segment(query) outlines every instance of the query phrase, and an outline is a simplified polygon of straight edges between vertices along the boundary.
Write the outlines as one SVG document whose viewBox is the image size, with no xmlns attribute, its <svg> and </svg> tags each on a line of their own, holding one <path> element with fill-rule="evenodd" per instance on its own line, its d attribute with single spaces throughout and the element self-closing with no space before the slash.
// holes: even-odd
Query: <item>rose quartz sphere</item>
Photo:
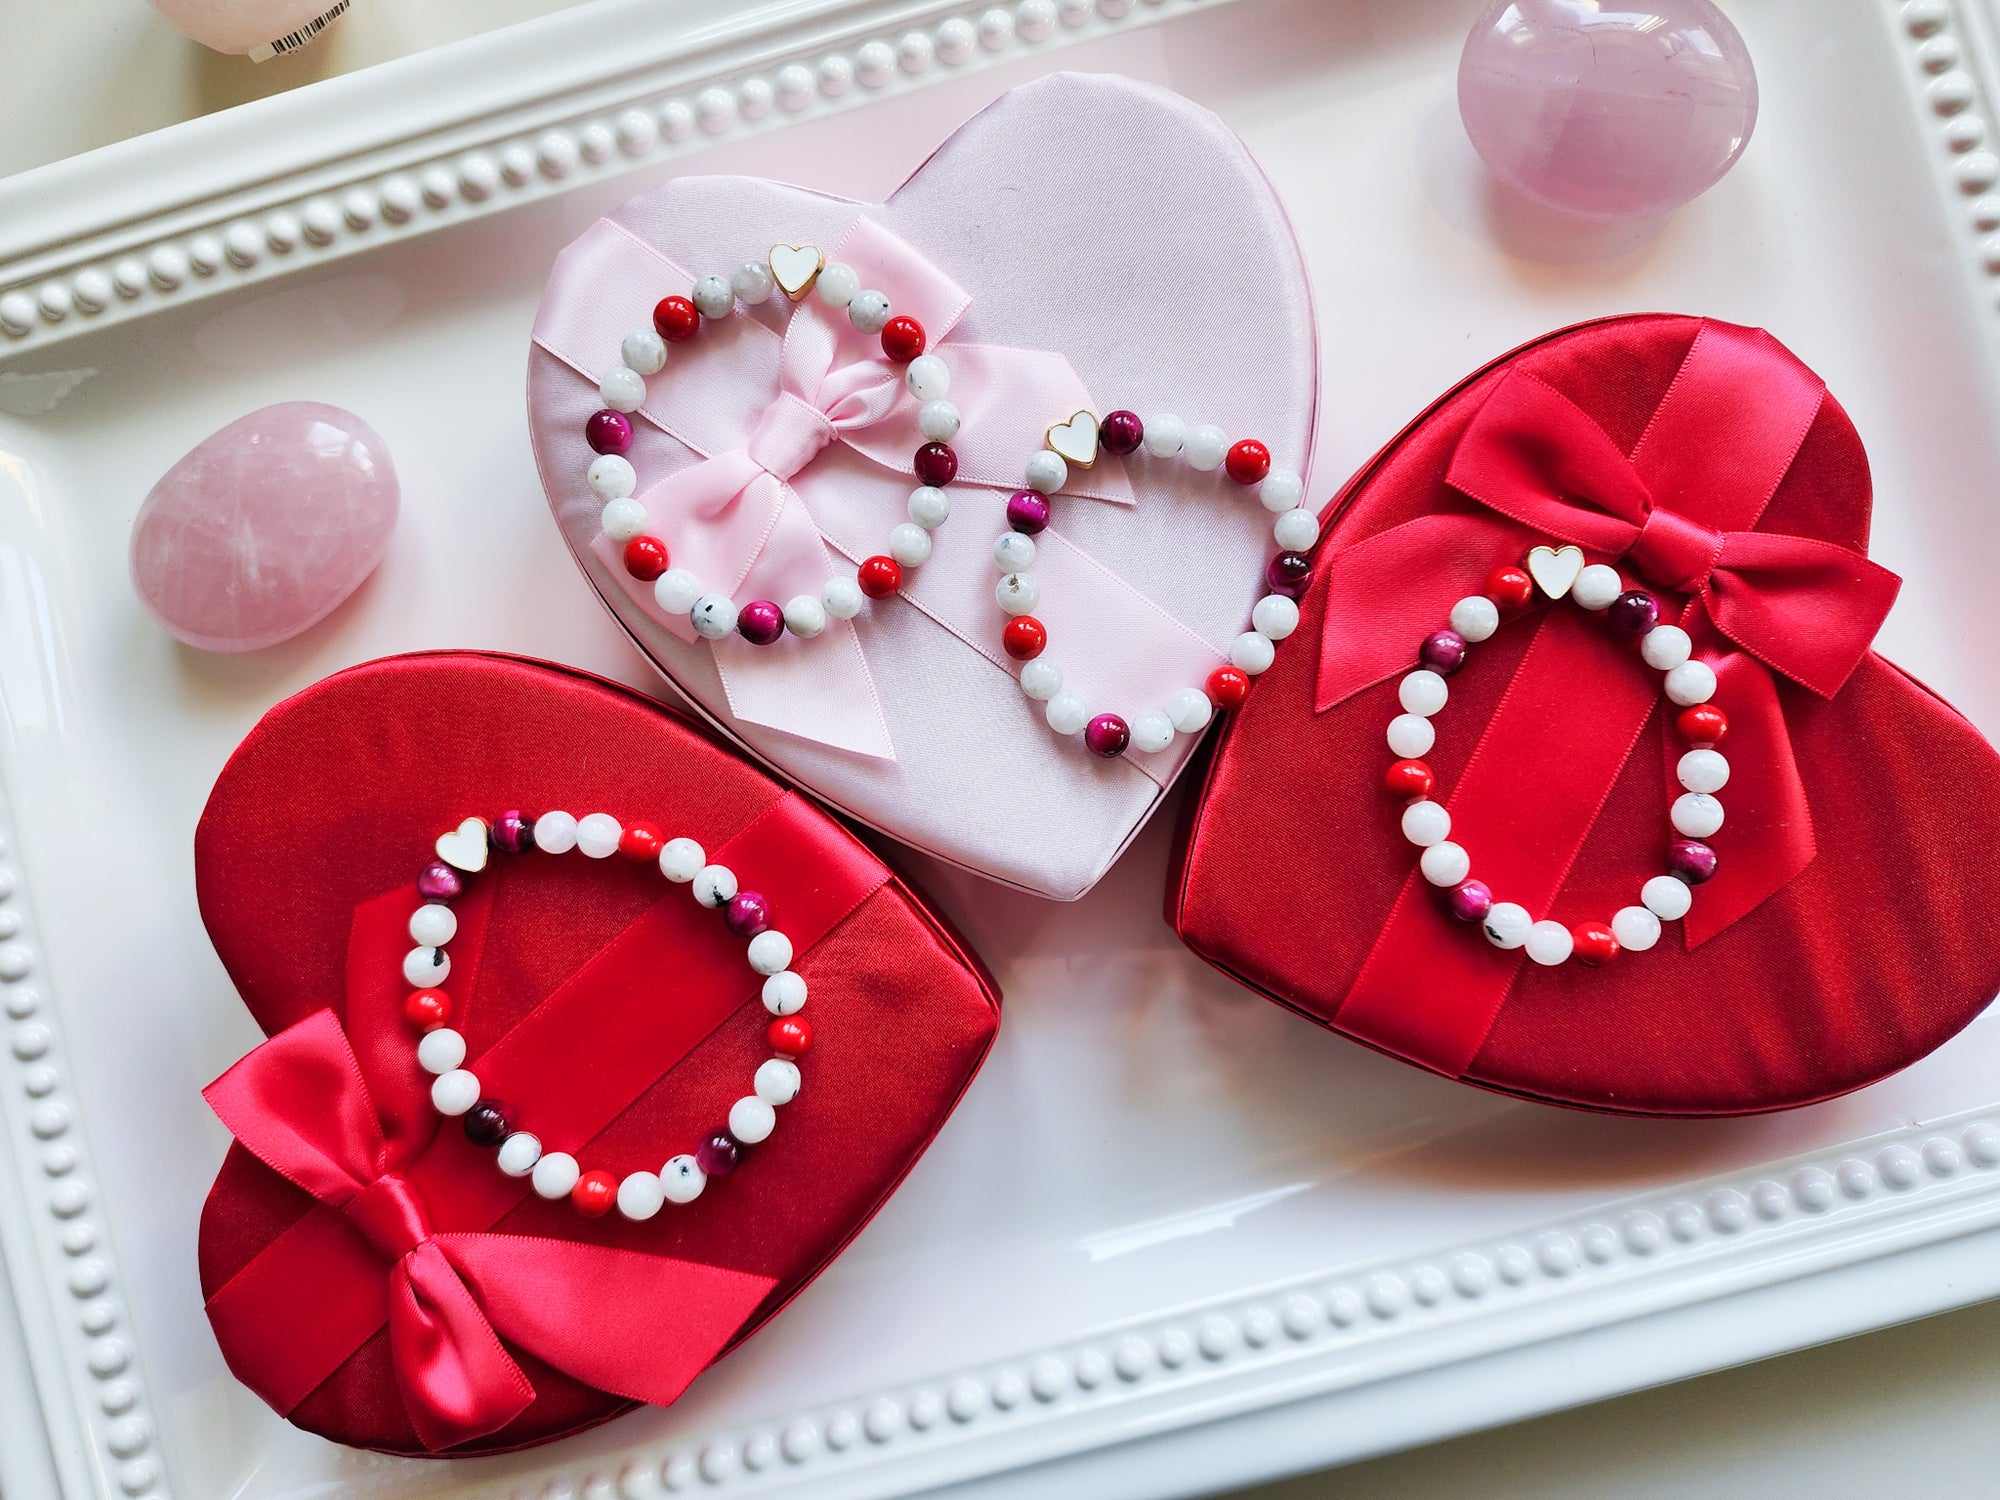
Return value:
<svg viewBox="0 0 2000 1500">
<path fill-rule="evenodd" d="M 292 34 L 334 8 L 335 0 L 151 0 L 154 5 L 185 35 L 202 45 L 226 54 L 244 55 Z"/>
<path fill-rule="evenodd" d="M 1494 0 L 1473 28 L 1461 56 L 1457 87 L 1461 115 L 1475 148 L 1497 178 L 1522 193 L 1571 212 L 1602 218 L 1654 216 L 1678 207 L 1712 186 L 1742 153 L 1757 115 L 1757 87 L 1750 56 L 1738 32 L 1709 0 Z"/>
<path fill-rule="evenodd" d="M 326 616 L 356 589 L 383 557 L 398 514 L 399 484 L 381 438 L 358 418 L 334 406 L 297 402 L 270 406 L 238 419 L 205 440 L 170 469 L 147 496 L 134 524 L 130 552 L 131 579 L 145 607 L 170 634 L 189 645 L 211 651 L 251 651 L 292 637 Z"/>
</svg>

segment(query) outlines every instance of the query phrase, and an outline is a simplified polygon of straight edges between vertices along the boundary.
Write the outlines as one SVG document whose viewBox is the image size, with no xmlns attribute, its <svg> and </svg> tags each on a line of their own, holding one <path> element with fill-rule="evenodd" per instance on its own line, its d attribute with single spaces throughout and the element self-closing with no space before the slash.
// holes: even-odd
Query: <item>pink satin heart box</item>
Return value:
<svg viewBox="0 0 2000 1500">
<path fill-rule="evenodd" d="M 1317 377 L 1313 307 L 1288 219 L 1248 150 L 1216 117 L 1174 94 L 1112 76 L 1055 75 L 1011 91 L 958 129 L 885 204 L 863 205 L 756 178 L 691 176 L 664 183 L 597 222 L 557 260 L 537 319 L 528 372 L 530 429 L 541 476 L 562 533 L 590 582 L 640 648 L 711 723 L 759 759 L 852 817 L 937 857 L 1038 895 L 1073 900 L 1093 887 L 1159 804 L 1201 737 L 1183 735 L 1164 751 L 1103 759 L 1051 731 L 1003 647 L 994 546 L 1029 459 L 1076 410 L 1169 413 L 1267 443 L 1276 467 L 1308 473 Z M 922 321 L 963 415 L 948 517 L 900 591 L 812 639 L 705 641 L 661 608 L 602 533 L 585 429 L 626 332 L 649 328 L 656 302 L 777 246 L 812 246 Z M 795 306 L 780 292 L 675 342 L 632 419 L 637 495 L 674 560 L 738 602 L 790 599 L 886 550 L 890 529 L 909 519 L 919 406 L 878 344 L 811 293 Z M 1141 453 L 1073 467 L 1034 560 L 1050 659 L 1093 708 L 1130 717 L 1205 679 L 1246 625 L 1273 549 L 1270 514 L 1227 476 Z"/>
</svg>

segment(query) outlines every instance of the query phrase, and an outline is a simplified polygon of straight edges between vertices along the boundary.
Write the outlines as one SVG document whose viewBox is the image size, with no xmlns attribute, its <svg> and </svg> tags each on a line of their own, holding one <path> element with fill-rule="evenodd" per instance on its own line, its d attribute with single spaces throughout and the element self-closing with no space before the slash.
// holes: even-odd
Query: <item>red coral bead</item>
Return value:
<svg viewBox="0 0 2000 1500">
<path fill-rule="evenodd" d="M 1003 646 L 1009 656 L 1018 661 L 1029 661 L 1039 656 L 1047 645 L 1047 630 L 1040 621 L 1029 614 L 1012 618 L 1003 630 Z"/>
<path fill-rule="evenodd" d="M 1680 714 L 1677 723 L 1678 732 L 1689 743 L 1697 747 L 1711 747 L 1722 742 L 1729 732 L 1729 722 L 1725 712 L 1711 703 L 1690 706 Z"/>
<path fill-rule="evenodd" d="M 767 1029 L 767 1041 L 774 1051 L 785 1056 L 796 1058 L 808 1051 L 812 1043 L 812 1033 L 809 1024 L 796 1017 L 785 1017 L 774 1020 Z"/>
<path fill-rule="evenodd" d="M 1392 764 L 1385 774 L 1385 785 L 1390 792 L 1398 796 L 1414 800 L 1428 797 L 1434 785 L 1434 773 L 1427 763 L 1419 759 L 1402 759 Z"/>
<path fill-rule="evenodd" d="M 647 535 L 642 535 L 627 541 L 623 553 L 623 560 L 628 573 L 643 582 L 652 582 L 666 572 L 669 566 L 669 553 L 664 543 L 657 538 Z"/>
<path fill-rule="evenodd" d="M 1528 604 L 1533 596 L 1534 583 L 1531 576 L 1524 568 L 1512 566 L 1498 568 L 1488 577 L 1484 592 L 1501 610 L 1518 609 Z"/>
<path fill-rule="evenodd" d="M 679 342 L 692 338 L 699 329 L 700 317 L 695 305 L 687 297 L 669 296 L 657 302 L 652 315 L 654 327 L 661 337 L 670 342 Z"/>
<path fill-rule="evenodd" d="M 429 1032 L 447 1024 L 452 1014 L 452 1006 L 448 995 L 442 989 L 426 988 L 413 991 L 405 998 L 404 1011 L 407 1020 L 422 1031 Z"/>
<path fill-rule="evenodd" d="M 576 1209 L 587 1217 L 603 1217 L 616 1202 L 618 1186 L 617 1180 L 608 1171 L 592 1170 L 582 1174 L 571 1190 L 571 1200 Z"/>
<path fill-rule="evenodd" d="M 1234 666 L 1223 666 L 1215 669 L 1208 677 L 1205 687 L 1208 696 L 1219 707 L 1226 710 L 1238 707 L 1247 699 L 1251 684 L 1249 676 Z"/>
<path fill-rule="evenodd" d="M 1230 479 L 1241 485 L 1258 483 L 1269 474 L 1271 464 L 1269 449 L 1262 443 L 1253 439 L 1244 439 L 1236 443 L 1228 450 L 1225 460 L 1225 469 Z"/>
<path fill-rule="evenodd" d="M 909 363 L 925 351 L 927 340 L 925 330 L 915 318 L 903 314 L 890 319 L 881 329 L 880 342 L 885 355 L 896 363 Z"/>
<path fill-rule="evenodd" d="M 902 583 L 901 566 L 888 556 L 876 555 L 868 558 L 857 568 L 857 582 L 864 594 L 873 599 L 884 598 L 898 591 Z"/>
<path fill-rule="evenodd" d="M 621 830 L 618 848 L 621 855 L 635 862 L 648 862 L 657 859 L 665 841 L 660 830 L 646 824 L 633 824 Z"/>
<path fill-rule="evenodd" d="M 1619 953 L 1620 947 L 1609 927 L 1603 923 L 1591 921 L 1580 924 L 1572 930 L 1574 956 L 1581 962 L 1592 967 L 1600 967 L 1611 962 Z"/>
</svg>

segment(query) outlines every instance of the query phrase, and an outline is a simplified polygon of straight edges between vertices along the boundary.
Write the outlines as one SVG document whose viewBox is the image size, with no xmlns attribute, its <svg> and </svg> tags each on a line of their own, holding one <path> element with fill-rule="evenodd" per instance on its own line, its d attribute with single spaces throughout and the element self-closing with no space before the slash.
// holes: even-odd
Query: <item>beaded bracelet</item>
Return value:
<svg viewBox="0 0 2000 1500">
<path fill-rule="evenodd" d="M 1484 594 L 1461 599 L 1450 611 L 1449 626 L 1426 637 L 1419 649 L 1419 666 L 1399 683 L 1400 714 L 1389 725 L 1386 742 L 1397 760 L 1385 774 L 1388 791 L 1407 800 L 1400 819 L 1404 838 L 1422 850 L 1418 866 L 1426 882 L 1442 889 L 1452 916 L 1481 926 L 1486 939 L 1501 950 L 1524 948 L 1534 963 L 1556 967 L 1572 957 L 1592 967 L 1610 963 L 1622 950 L 1646 951 L 1659 941 L 1663 921 L 1680 920 L 1692 908 L 1692 888 L 1714 876 L 1718 856 L 1706 841 L 1722 827 L 1724 813 L 1716 794 L 1729 780 L 1729 764 L 1717 748 L 1729 731 L 1727 715 L 1709 702 L 1718 684 L 1712 668 L 1691 658 L 1692 640 L 1683 628 L 1659 622 L 1659 601 L 1644 589 L 1627 589 L 1616 568 L 1585 564 L 1581 549 L 1540 547 L 1531 550 L 1525 567 L 1501 567 L 1489 577 Z M 1435 777 L 1423 759 L 1436 740 L 1432 719 L 1448 702 L 1447 679 L 1462 667 L 1474 645 L 1496 632 L 1503 612 L 1527 606 L 1538 586 L 1551 601 L 1567 596 L 1587 611 L 1605 614 L 1615 630 L 1637 639 L 1643 662 L 1662 673 L 1663 692 L 1680 710 L 1676 730 L 1691 747 L 1679 760 L 1676 773 L 1684 791 L 1671 806 L 1670 872 L 1645 881 L 1638 904 L 1621 908 L 1608 922 L 1585 921 L 1572 929 L 1552 920 L 1536 920 L 1517 903 L 1497 901 L 1487 884 L 1472 877 L 1468 851 L 1450 840 L 1451 816 L 1443 804 L 1429 799 Z"/>
<path fill-rule="evenodd" d="M 1200 733 L 1218 708 L 1237 708 L 1247 697 L 1251 679 L 1272 665 L 1276 644 L 1294 632 L 1300 620 L 1296 598 L 1304 592 L 1312 566 L 1307 553 L 1320 534 L 1316 516 L 1300 506 L 1305 484 L 1295 472 L 1273 469 L 1267 445 L 1250 438 L 1232 444 L 1221 428 L 1205 424 L 1188 429 L 1178 416 L 1162 414 L 1145 421 L 1129 410 L 1116 410 L 1100 419 L 1086 410 L 1048 430 L 1045 447 L 1027 462 L 1027 487 L 1010 496 L 1006 513 L 1010 529 L 997 539 L 993 553 L 1003 575 L 995 589 L 998 604 L 1010 617 L 1001 641 L 1008 656 L 1024 664 L 1018 681 L 1028 698 L 1045 702 L 1045 719 L 1054 732 L 1067 738 L 1081 732 L 1087 748 L 1101 757 L 1117 757 L 1131 747 L 1150 754 L 1168 749 L 1178 733 Z M 1267 593 L 1252 610 L 1251 627 L 1232 643 L 1230 663 L 1212 670 L 1202 687 L 1178 688 L 1163 707 L 1140 711 L 1129 721 L 1113 712 L 1093 713 L 1081 694 L 1063 689 L 1062 669 L 1042 656 L 1048 641 L 1046 626 L 1032 614 L 1040 600 L 1040 585 L 1031 573 L 1036 554 L 1034 538 L 1049 525 L 1051 497 L 1068 482 L 1070 464 L 1090 468 L 1101 450 L 1125 458 L 1143 447 L 1155 458 L 1181 457 L 1200 472 L 1221 468 L 1238 486 L 1255 486 L 1264 508 L 1277 513 L 1273 529 L 1280 550 L 1266 568 Z"/>
<path fill-rule="evenodd" d="M 432 1075 L 431 1100 L 440 1115 L 460 1118 L 467 1138 L 480 1147 L 495 1148 L 499 1169 L 509 1177 L 530 1177 L 535 1193 L 550 1201 L 567 1197 L 581 1214 L 599 1218 L 615 1205 L 628 1220 L 649 1220 L 668 1202 L 685 1205 L 701 1195 L 709 1178 L 726 1175 L 737 1166 L 744 1148 L 764 1141 L 775 1128 L 777 1108 L 795 1099 L 802 1082 L 797 1060 L 812 1045 L 809 1025 L 796 1017 L 808 994 L 805 981 L 791 969 L 792 943 L 771 925 L 770 904 L 757 892 L 739 890 L 737 875 L 724 866 L 709 863 L 700 844 L 688 838 L 668 839 L 647 823 L 624 824 L 604 813 L 578 818 L 558 810 L 533 818 L 510 810 L 491 823 L 471 817 L 436 841 L 437 860 L 420 872 L 416 886 L 424 901 L 409 921 L 414 947 L 403 960 L 403 979 L 415 987 L 405 1000 L 405 1017 L 420 1034 L 415 1058 Z M 505 1105 L 483 1095 L 479 1078 L 464 1067 L 468 1044 L 450 1024 L 453 1003 L 442 988 L 451 970 L 445 946 L 457 932 L 457 917 L 450 904 L 463 890 L 463 875 L 484 871 L 491 852 L 560 854 L 574 849 L 593 859 L 618 854 L 636 862 L 656 861 L 668 881 L 688 885 L 701 906 L 720 911 L 730 932 L 748 939 L 747 962 L 763 978 L 762 1001 L 774 1018 L 766 1038 L 775 1055 L 756 1069 L 752 1091 L 730 1107 L 726 1127 L 711 1134 L 691 1153 L 673 1156 L 656 1172 L 637 1171 L 620 1180 L 605 1170 L 583 1170 L 574 1155 L 545 1149 L 539 1136 L 518 1128 Z"/>
<path fill-rule="evenodd" d="M 895 314 L 886 294 L 862 287 L 857 271 L 841 262 L 827 263 L 817 246 L 773 245 L 765 261 L 744 260 L 726 277 L 710 273 L 696 281 L 690 297 L 667 296 L 654 307 L 651 327 L 634 330 L 621 341 L 622 364 L 605 374 L 598 390 L 605 407 L 586 419 L 585 439 L 597 455 L 586 472 L 591 491 L 605 502 L 600 522 L 603 533 L 622 548 L 622 562 L 630 576 L 654 585 L 656 603 L 669 614 L 688 615 L 697 634 L 716 641 L 735 633 L 756 646 L 773 644 L 788 631 L 807 640 L 822 634 L 828 618 L 851 619 L 868 599 L 883 599 L 902 588 L 904 569 L 918 566 L 931 555 L 931 534 L 950 514 L 945 489 L 956 476 L 959 460 L 949 444 L 960 428 L 960 411 L 948 400 L 950 369 L 938 355 L 926 352 L 927 334 L 917 318 Z M 645 402 L 647 377 L 665 368 L 669 345 L 695 338 L 703 321 L 727 318 L 738 302 L 757 307 L 780 291 L 795 304 L 814 291 L 828 307 L 844 310 L 858 331 L 879 337 L 884 356 L 905 368 L 903 382 L 920 405 L 918 423 L 925 440 L 912 459 L 919 486 L 908 503 L 911 520 L 891 528 L 887 554 L 870 556 L 859 564 L 853 578 L 831 578 L 817 595 L 801 594 L 782 606 L 771 600 L 753 600 L 740 608 L 726 595 L 708 592 L 692 571 L 672 566 L 667 544 L 647 531 L 651 517 L 634 496 L 638 476 L 625 455 L 633 443 L 632 413 Z"/>
</svg>

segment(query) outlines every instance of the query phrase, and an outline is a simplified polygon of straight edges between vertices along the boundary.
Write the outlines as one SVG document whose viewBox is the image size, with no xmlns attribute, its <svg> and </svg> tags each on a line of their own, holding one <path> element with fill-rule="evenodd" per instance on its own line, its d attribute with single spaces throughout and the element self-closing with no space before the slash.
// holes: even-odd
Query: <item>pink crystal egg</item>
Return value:
<svg viewBox="0 0 2000 1500">
<path fill-rule="evenodd" d="M 157 482 L 137 514 L 130 543 L 132 581 L 145 607 L 170 634 L 189 645 L 210 651 L 246 651 L 272 645 L 308 629 L 343 602 L 381 561 L 398 515 L 399 485 L 386 447 L 372 429 L 348 411 L 319 403 L 295 402 L 266 407 L 234 421 L 196 446 Z"/>
<path fill-rule="evenodd" d="M 1740 35 L 1710 0 L 1494 0 L 1473 28 L 1461 56 L 1457 85 L 1461 116 L 1475 148 L 1496 177 L 1522 194 L 1579 214 L 1602 218 L 1654 216 L 1678 207 L 1712 186 L 1740 156 L 1754 128 L 1759 97 L 1751 59 Z"/>
</svg>

